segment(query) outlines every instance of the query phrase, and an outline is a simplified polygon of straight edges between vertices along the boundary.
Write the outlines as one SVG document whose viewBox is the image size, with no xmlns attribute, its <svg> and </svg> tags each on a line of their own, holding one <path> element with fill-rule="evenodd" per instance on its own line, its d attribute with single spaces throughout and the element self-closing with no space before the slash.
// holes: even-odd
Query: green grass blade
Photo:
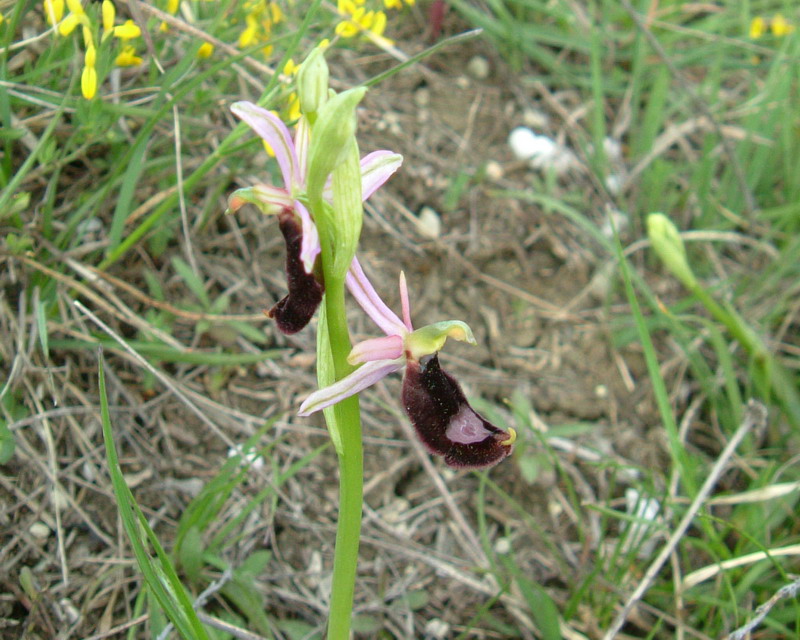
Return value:
<svg viewBox="0 0 800 640">
<path fill-rule="evenodd" d="M 129 489 L 122 473 L 114 444 L 106 388 L 102 354 L 98 356 L 99 390 L 101 409 L 102 428 L 109 471 L 121 519 L 147 586 L 175 627 L 186 640 L 209 640 L 209 636 L 194 610 L 189 596 L 179 579 L 167 555 L 161 546 Z M 154 549 L 156 557 L 151 556 Z"/>
</svg>

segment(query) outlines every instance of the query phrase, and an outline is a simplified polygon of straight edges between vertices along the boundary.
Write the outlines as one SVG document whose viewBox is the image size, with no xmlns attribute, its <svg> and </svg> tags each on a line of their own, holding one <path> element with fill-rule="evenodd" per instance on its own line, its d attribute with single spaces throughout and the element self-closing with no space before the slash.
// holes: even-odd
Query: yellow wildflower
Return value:
<svg viewBox="0 0 800 640">
<path fill-rule="evenodd" d="M 117 56 L 115 60 L 115 65 L 122 67 L 137 66 L 143 62 L 142 58 L 136 55 L 135 49 L 131 44 L 123 47 L 122 51 Z"/>
<path fill-rule="evenodd" d="M 84 67 L 81 77 L 81 86 L 82 94 L 85 99 L 90 100 L 96 95 L 97 85 L 97 73 L 95 67 Z"/>
<path fill-rule="evenodd" d="M 73 13 L 71 13 L 59 23 L 58 28 L 59 34 L 66 37 L 80 24 L 81 18 L 86 16 L 79 16 Z"/>
<path fill-rule="evenodd" d="M 289 97 L 288 101 L 287 118 L 290 121 L 298 120 L 302 115 L 300 106 L 300 102 L 297 94 L 294 91 Z"/>
<path fill-rule="evenodd" d="M 258 26 L 258 22 L 254 15 L 249 14 L 245 17 L 247 28 L 239 35 L 238 43 L 240 48 L 245 48 L 255 43 L 257 38 Z"/>
<path fill-rule="evenodd" d="M 167 10 L 169 14 L 175 15 L 179 8 L 180 0 L 168 0 L 167 6 Z"/>
<path fill-rule="evenodd" d="M 288 76 L 291 76 L 296 74 L 300 66 L 294 62 L 291 57 L 285 64 L 283 69 L 283 73 Z"/>
<path fill-rule="evenodd" d="M 105 38 L 113 31 L 116 14 L 115 7 L 111 0 L 103 0 L 102 5 L 102 13 L 103 37 Z"/>
<path fill-rule="evenodd" d="M 278 4 L 274 2 L 270 2 L 269 7 L 271 18 L 273 24 L 277 24 L 283 20 L 283 14 Z"/>
<path fill-rule="evenodd" d="M 794 26 L 787 22 L 783 15 L 779 14 L 776 14 L 771 21 L 771 30 L 773 35 L 777 37 L 782 37 L 791 33 L 795 30 Z"/>
<path fill-rule="evenodd" d="M 44 0 L 43 4 L 45 16 L 49 24 L 54 25 L 58 23 L 62 20 L 64 12 L 64 0 Z"/>
<path fill-rule="evenodd" d="M 766 25 L 765 20 L 759 16 L 754 18 L 751 22 L 749 30 L 749 37 L 752 39 L 757 39 L 761 37 L 764 33 L 766 29 Z"/>
<path fill-rule="evenodd" d="M 134 39 L 141 36 L 141 30 L 130 18 L 122 25 L 118 25 L 113 28 L 113 35 L 123 41 Z"/>
<path fill-rule="evenodd" d="M 384 0 L 384 7 L 387 9 L 402 9 L 403 5 L 402 0 Z"/>
<path fill-rule="evenodd" d="M 200 47 L 197 52 L 197 57 L 203 59 L 209 58 L 212 54 L 214 50 L 214 46 L 208 42 L 204 42 Z"/>
<path fill-rule="evenodd" d="M 87 48 L 84 58 L 84 63 L 86 67 L 90 67 L 94 68 L 96 64 L 96 48 L 91 43 Z"/>
<path fill-rule="evenodd" d="M 67 7 L 68 7 L 71 13 L 78 15 L 85 15 L 83 7 L 80 0 L 66 0 Z"/>
<path fill-rule="evenodd" d="M 378 36 L 382 36 L 386 26 L 387 18 L 385 12 L 379 11 L 375 13 L 374 19 L 370 28 L 371 32 Z"/>
</svg>

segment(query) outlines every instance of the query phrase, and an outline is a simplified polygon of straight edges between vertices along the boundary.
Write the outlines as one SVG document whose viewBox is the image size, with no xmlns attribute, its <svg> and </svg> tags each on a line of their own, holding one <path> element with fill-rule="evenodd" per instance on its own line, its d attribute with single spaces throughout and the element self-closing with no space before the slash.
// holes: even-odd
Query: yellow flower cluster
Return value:
<svg viewBox="0 0 800 640">
<path fill-rule="evenodd" d="M 84 63 L 81 78 L 81 90 L 85 99 L 90 100 L 97 94 L 98 76 L 96 66 L 97 59 L 96 28 L 92 18 L 87 14 L 79 0 L 66 0 L 66 7 L 70 12 L 64 17 L 65 0 L 44 0 L 43 7 L 47 21 L 52 25 L 57 27 L 57 33 L 64 37 L 68 36 L 79 26 L 81 27 L 84 46 Z M 122 49 L 115 59 L 115 64 L 119 66 L 131 66 L 141 64 L 142 59 L 136 55 L 134 47 L 128 42 L 142 35 L 139 28 L 131 19 L 120 25 L 115 24 L 116 10 L 112 0 L 103 0 L 101 10 L 102 30 L 101 43 L 110 37 L 116 38 L 122 42 Z"/>
<path fill-rule="evenodd" d="M 246 48 L 259 43 L 265 44 L 262 51 L 265 56 L 269 56 L 273 49 L 272 45 L 267 44 L 272 34 L 273 27 L 283 20 L 283 14 L 277 3 L 265 0 L 248 0 L 244 3 L 245 15 L 245 30 L 239 35 L 238 44 L 240 48 Z"/>
<path fill-rule="evenodd" d="M 366 35 L 369 33 L 388 44 L 392 44 L 391 40 L 383 36 L 387 20 L 386 13 L 382 10 L 369 8 L 366 0 L 337 0 L 337 10 L 342 19 L 337 25 L 335 29 L 336 34 L 344 38 L 350 38 L 360 34 Z M 384 9 L 401 9 L 404 5 L 403 0 L 383 0 Z M 405 0 L 405 5 L 411 6 L 415 4 L 415 0 Z"/>
<path fill-rule="evenodd" d="M 750 39 L 758 39 L 765 35 L 768 29 L 769 29 L 774 37 L 782 37 L 790 34 L 795 31 L 795 26 L 788 22 L 782 14 L 776 14 L 771 20 L 765 19 L 760 16 L 754 18 L 751 22 L 749 32 Z"/>
</svg>

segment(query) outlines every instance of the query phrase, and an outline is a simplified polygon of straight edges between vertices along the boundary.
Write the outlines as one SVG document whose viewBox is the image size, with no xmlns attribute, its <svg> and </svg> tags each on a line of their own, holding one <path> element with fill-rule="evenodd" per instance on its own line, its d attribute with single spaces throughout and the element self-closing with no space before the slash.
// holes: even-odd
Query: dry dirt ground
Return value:
<svg viewBox="0 0 800 640">
<path fill-rule="evenodd" d="M 405 155 L 404 167 L 368 206 L 360 256 L 390 306 L 398 309 L 397 276 L 402 268 L 409 282 L 415 325 L 456 317 L 471 325 L 480 346 L 448 345 L 441 361 L 473 397 L 481 397 L 509 416 L 506 402 L 515 391 L 530 400 L 534 425 L 585 423 L 592 427 L 555 452 L 585 505 L 620 497 L 623 488 L 612 489 L 615 463 L 648 468 L 660 462 L 663 449 L 639 350 L 614 347 L 612 323 L 623 311 L 606 254 L 564 216 L 495 192 L 506 189 L 530 190 L 543 179 L 512 157 L 506 141 L 510 130 L 533 115 L 542 118 L 545 132 L 568 141 L 583 106 L 575 94 L 522 86 L 486 45 L 472 40 L 397 75 L 367 95 L 361 114 L 361 151 L 387 147 Z M 29 415 L 14 425 L 18 453 L 0 474 L 0 617 L 3 637 L 115 637 L 141 614 L 133 609 L 140 579 L 117 514 L 105 462 L 99 421 L 96 352 L 53 348 L 46 362 L 33 335 L 34 318 L 23 312 L 39 276 L 32 264 L 6 259 L 1 302 L 3 364 Z M 223 370 L 178 363 L 161 367 L 184 401 L 121 351 L 105 350 L 112 417 L 123 469 L 140 504 L 167 548 L 177 519 L 201 484 L 211 479 L 227 456 L 229 445 L 188 407 L 195 404 L 231 441 L 241 441 L 271 417 L 278 420 L 261 441 L 274 442 L 273 459 L 235 493 L 224 513 L 229 516 L 294 462 L 328 440 L 321 417 L 296 418 L 298 402 L 315 386 L 313 329 L 288 338 L 277 334 L 260 314 L 284 294 L 283 249 L 275 222 L 246 209 L 234 218 L 223 218 L 224 199 L 218 197 L 220 216 L 192 239 L 192 253 L 212 292 L 231 295 L 229 312 L 263 326 L 281 355 L 258 365 Z M 477 535 L 478 476 L 449 470 L 420 450 L 399 411 L 399 379 L 395 376 L 364 395 L 366 499 L 356 610 L 371 617 L 388 637 L 455 637 L 482 608 L 533 638 L 518 592 L 490 602 L 496 589 L 480 568 L 488 565 Z M 234 566 L 255 549 L 269 549 L 274 557 L 258 580 L 270 617 L 323 624 L 336 514 L 336 460 L 330 447 L 285 483 L 245 523 L 241 538 L 226 551 Z M 156 261 L 141 247 L 109 271 L 116 281 L 78 271 L 79 251 L 57 266 L 62 313 L 50 321 L 51 339 L 97 336 L 95 325 L 69 305 L 75 296 L 124 336 L 131 338 L 162 309 L 173 311 L 165 330 L 186 346 L 255 349 L 220 326 L 197 335 L 188 290 L 171 268 L 170 257 L 185 254 L 176 246 Z M 590 538 L 582 547 L 576 530 L 587 532 L 594 516 L 576 513 L 557 474 L 544 473 L 527 483 L 515 458 L 490 471 L 490 480 L 520 504 L 521 514 L 491 491 L 486 494 L 487 536 L 511 543 L 521 572 L 545 586 L 556 602 L 564 602 L 564 566 L 578 575 L 593 570 Z M 574 205 L 600 226 L 608 216 L 607 198 L 587 172 L 575 171 L 552 187 L 577 196 Z M 332 62 L 335 78 L 351 85 L 386 67 L 386 56 L 350 53 Z M 423 235 L 416 218 L 425 205 L 438 212 L 442 226 L 438 238 Z M 148 298 L 143 266 L 160 276 L 169 306 Z M 490 64 L 488 78 L 474 78 L 465 63 L 476 54 Z M 351 326 L 357 338 L 376 334 L 354 306 Z M 537 447 L 533 433 L 522 432 L 521 452 Z M 29 570 L 36 594 L 24 593 L 20 580 Z M 576 629 L 593 636 L 592 620 L 575 620 Z M 583 454 L 602 450 L 607 464 L 597 464 Z M 230 605 L 213 597 L 207 609 L 218 612 Z M 505 637 L 478 622 L 485 631 L 472 637 Z M 212 115 L 223 128 L 232 125 L 228 114 Z M 465 181 L 454 200 L 454 184 Z M 359 637 L 378 637 L 374 628 Z M 401 596 L 418 594 L 413 604 Z"/>
</svg>

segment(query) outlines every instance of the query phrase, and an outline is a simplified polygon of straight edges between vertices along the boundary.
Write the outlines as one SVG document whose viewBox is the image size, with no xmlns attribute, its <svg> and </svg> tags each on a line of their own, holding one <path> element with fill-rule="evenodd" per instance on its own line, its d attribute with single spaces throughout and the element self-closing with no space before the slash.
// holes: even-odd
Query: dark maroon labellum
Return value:
<svg viewBox="0 0 800 640">
<path fill-rule="evenodd" d="M 437 353 L 417 361 L 408 360 L 404 377 L 402 395 L 403 406 L 419 437 L 431 453 L 443 456 L 445 463 L 452 467 L 467 468 L 482 468 L 494 465 L 511 453 L 514 436 L 493 425 L 473 410 L 456 380 L 440 368 Z"/>
<path fill-rule="evenodd" d="M 322 299 L 324 287 L 314 274 L 306 273 L 301 259 L 302 227 L 291 210 L 285 210 L 279 214 L 279 226 L 286 242 L 286 270 L 288 289 L 288 294 L 267 312 L 268 317 L 274 318 L 278 328 L 282 333 L 289 335 L 296 333 L 306 326 L 316 311 Z"/>
</svg>

